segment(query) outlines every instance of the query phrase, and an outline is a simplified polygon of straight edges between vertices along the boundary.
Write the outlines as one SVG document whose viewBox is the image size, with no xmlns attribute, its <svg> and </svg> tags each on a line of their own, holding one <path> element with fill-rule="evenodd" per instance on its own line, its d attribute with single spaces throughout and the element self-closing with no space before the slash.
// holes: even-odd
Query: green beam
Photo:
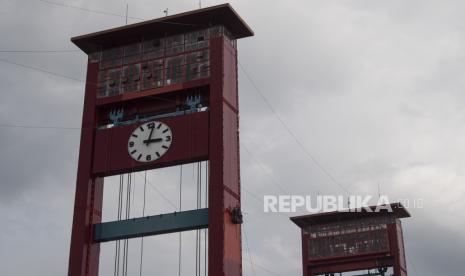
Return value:
<svg viewBox="0 0 465 276">
<path fill-rule="evenodd" d="M 137 218 L 127 220 L 107 222 L 104 223 L 94 224 L 94 242 L 102 242 L 147 236 L 193 230 L 207 228 L 208 226 L 208 208 L 203 209 L 193 210 L 147 217 Z"/>
</svg>

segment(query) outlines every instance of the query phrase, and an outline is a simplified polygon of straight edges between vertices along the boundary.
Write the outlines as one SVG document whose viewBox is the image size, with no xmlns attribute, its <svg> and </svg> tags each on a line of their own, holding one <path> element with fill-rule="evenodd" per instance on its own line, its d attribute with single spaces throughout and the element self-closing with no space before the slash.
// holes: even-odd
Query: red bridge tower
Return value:
<svg viewBox="0 0 465 276">
<path fill-rule="evenodd" d="M 302 229 L 302 246 L 303 276 L 326 275 L 388 276 L 392 275 L 399 276 L 407 276 L 407 272 L 401 223 L 400 218 L 411 217 L 408 212 L 400 203 L 390 204 L 390 209 L 380 205 L 379 212 L 368 212 L 367 210 L 376 210 L 376 206 L 368 209 L 353 210 L 349 212 L 336 212 L 322 213 L 296 217 L 290 219 Z M 366 274 L 363 270 L 369 270 Z"/>
<path fill-rule="evenodd" d="M 68 276 L 98 276 L 100 243 L 103 242 L 204 228 L 208 228 L 208 273 L 212 276 L 242 276 L 241 249 L 241 199 L 239 169 L 238 98 L 237 55 L 236 40 L 254 35 L 252 31 L 229 5 L 225 4 L 76 37 L 71 40 L 88 55 L 87 79 L 85 93 L 69 264 Z M 207 160 L 209 164 L 208 208 L 134 219 L 101 223 L 104 177 L 114 175 L 154 169 Z"/>
</svg>

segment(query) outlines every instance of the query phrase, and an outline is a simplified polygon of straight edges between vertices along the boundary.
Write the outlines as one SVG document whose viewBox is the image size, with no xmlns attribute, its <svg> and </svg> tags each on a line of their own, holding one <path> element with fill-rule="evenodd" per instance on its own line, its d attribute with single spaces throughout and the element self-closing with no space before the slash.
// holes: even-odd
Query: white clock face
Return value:
<svg viewBox="0 0 465 276">
<path fill-rule="evenodd" d="M 129 138 L 128 143 L 128 154 L 135 160 L 141 162 L 150 162 L 158 159 L 166 153 L 169 149 L 173 139 L 171 129 L 165 123 L 154 121 L 140 125 L 137 129 L 135 129 Z"/>
</svg>

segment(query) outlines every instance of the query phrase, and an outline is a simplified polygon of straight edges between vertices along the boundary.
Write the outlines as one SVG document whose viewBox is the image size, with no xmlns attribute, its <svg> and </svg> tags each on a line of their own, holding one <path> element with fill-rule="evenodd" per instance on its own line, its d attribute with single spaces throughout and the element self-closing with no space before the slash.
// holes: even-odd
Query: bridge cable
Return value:
<svg viewBox="0 0 465 276">
<path fill-rule="evenodd" d="M 183 170 L 183 166 L 181 163 L 180 168 L 179 187 L 179 212 L 183 211 L 182 210 L 182 186 Z M 179 232 L 179 243 L 178 262 L 178 276 L 181 276 L 181 269 L 182 251 L 182 232 Z"/>
<path fill-rule="evenodd" d="M 201 185 L 202 179 L 201 171 L 202 163 L 198 161 L 197 166 L 197 201 L 198 201 L 197 205 L 197 209 L 201 209 L 201 200 L 202 194 L 201 196 L 202 189 Z M 198 249 L 197 247 L 198 253 L 198 275 L 200 276 L 201 274 L 201 236 L 200 229 L 198 229 L 197 232 L 197 237 Z"/>
<path fill-rule="evenodd" d="M 199 176 L 198 172 L 198 168 L 199 166 L 197 161 L 197 174 L 195 178 L 195 166 L 193 163 L 193 179 L 196 183 L 196 208 L 198 211 L 199 207 L 199 185 L 198 176 Z M 199 275 L 198 274 L 198 266 L 199 262 L 198 249 L 199 244 L 198 243 L 198 234 L 199 234 L 198 230 L 195 230 L 196 234 L 195 239 L 195 276 L 201 276 Z"/>
<path fill-rule="evenodd" d="M 131 203 L 131 199 L 132 179 L 132 173 L 129 173 L 127 177 L 127 182 L 126 203 L 126 208 L 125 219 L 129 219 L 130 217 Z M 127 276 L 128 274 L 128 261 L 129 245 L 129 241 L 128 239 L 124 239 L 123 248 L 123 276 Z"/>
<path fill-rule="evenodd" d="M 205 164 L 205 208 L 208 208 L 208 200 L 209 178 L 208 169 L 209 161 L 206 161 Z M 205 255 L 204 264 L 204 276 L 208 275 L 207 274 L 207 238 L 208 228 L 204 229 L 204 257 Z"/>
<path fill-rule="evenodd" d="M 142 217 L 145 217 L 146 201 L 146 197 L 147 179 L 147 171 L 145 171 L 144 178 L 143 198 L 143 202 Z M 139 275 L 142 276 L 143 258 L 144 241 L 144 237 L 142 237 L 141 240 L 140 260 L 139 271 Z"/>
<path fill-rule="evenodd" d="M 122 275 L 125 276 L 126 268 L 126 246 L 127 244 L 126 239 L 123 239 L 123 248 L 122 267 Z M 129 191 L 128 192 L 129 185 L 129 174 L 128 172 L 126 183 L 126 191 L 125 210 L 124 219 L 127 219 L 127 214 L 128 206 L 127 206 Z"/>
<path fill-rule="evenodd" d="M 121 220 L 122 208 L 122 203 L 123 183 L 123 175 L 120 175 L 119 184 L 118 200 L 117 219 L 118 221 Z M 120 240 L 115 241 L 115 253 L 114 272 L 114 276 L 118 276 L 119 275 L 120 259 Z"/>
</svg>

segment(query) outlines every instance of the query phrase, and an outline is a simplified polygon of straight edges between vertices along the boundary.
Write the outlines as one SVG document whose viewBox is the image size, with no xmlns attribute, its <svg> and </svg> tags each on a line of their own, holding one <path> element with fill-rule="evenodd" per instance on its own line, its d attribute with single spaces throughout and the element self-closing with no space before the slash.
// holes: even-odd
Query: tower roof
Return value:
<svg viewBox="0 0 465 276">
<path fill-rule="evenodd" d="M 391 214 L 398 218 L 403 218 L 410 217 L 410 214 L 401 203 L 391 203 L 390 206 L 393 212 L 389 212 L 389 210 L 383 208 L 378 211 L 380 212 L 370 212 L 363 208 L 359 211 L 352 210 L 351 212 L 347 211 L 340 211 L 321 213 L 292 217 L 290 219 L 297 225 L 302 228 L 307 226 L 314 225 L 323 224 L 347 220 L 352 220 L 362 218 L 371 217 L 375 217 L 384 216 L 388 214 Z M 368 209 L 375 210 L 377 206 L 372 206 Z"/>
<path fill-rule="evenodd" d="M 252 30 L 230 5 L 227 3 L 220 5 L 214 6 L 173 15 L 124 26 L 105 30 L 89 34 L 74 37 L 70 40 L 86 53 L 90 53 L 100 48 L 100 46 L 111 46 L 121 43 L 134 41 L 144 35 L 158 36 L 173 35 L 203 29 L 210 26 L 219 25 L 225 26 L 235 39 L 239 39 L 255 35 Z"/>
</svg>

